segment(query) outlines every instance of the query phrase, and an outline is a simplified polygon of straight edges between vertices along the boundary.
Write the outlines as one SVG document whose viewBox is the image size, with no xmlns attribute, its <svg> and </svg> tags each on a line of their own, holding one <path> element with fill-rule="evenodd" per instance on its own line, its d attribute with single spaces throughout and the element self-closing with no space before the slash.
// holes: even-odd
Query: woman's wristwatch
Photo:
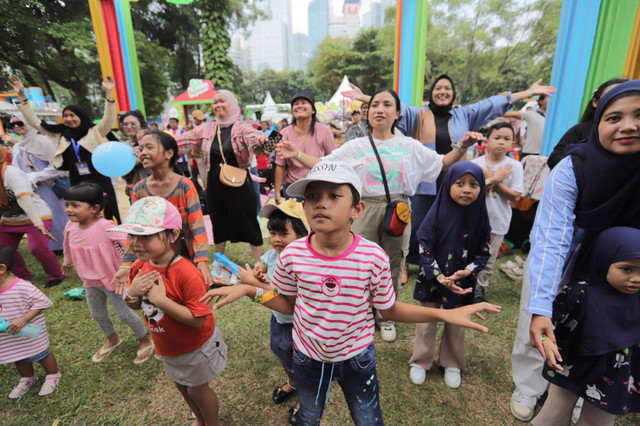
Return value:
<svg viewBox="0 0 640 426">
<path fill-rule="evenodd" d="M 451 146 L 452 148 L 457 150 L 460 152 L 466 152 L 468 148 L 467 148 L 463 146 L 458 142 L 454 143 L 452 143 Z"/>
</svg>

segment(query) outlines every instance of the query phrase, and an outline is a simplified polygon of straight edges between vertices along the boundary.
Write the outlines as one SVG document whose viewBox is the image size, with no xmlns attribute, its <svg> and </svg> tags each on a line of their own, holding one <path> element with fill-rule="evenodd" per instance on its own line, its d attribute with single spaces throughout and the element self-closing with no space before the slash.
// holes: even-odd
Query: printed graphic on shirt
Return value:
<svg viewBox="0 0 640 426">
<path fill-rule="evenodd" d="M 149 324 L 154 326 L 153 332 L 164 332 L 164 329 L 160 327 L 155 327 L 158 323 L 164 316 L 164 312 L 154 304 L 145 297 L 143 297 L 141 302 L 141 306 L 144 316 L 146 320 Z"/>
<path fill-rule="evenodd" d="M 380 147 L 378 150 L 383 164 L 390 193 L 403 193 L 403 184 L 406 178 L 406 169 L 405 165 L 406 159 L 409 154 L 406 148 L 400 147 Z M 380 191 L 384 191 L 384 187 L 380 167 L 375 154 L 371 148 L 357 153 L 357 157 L 362 163 L 365 174 L 363 185 L 369 188 L 371 192 Z"/>
<path fill-rule="evenodd" d="M 321 283 L 321 289 L 323 294 L 330 297 L 333 297 L 340 294 L 341 286 L 341 281 L 338 277 L 327 275 L 322 278 Z"/>
</svg>

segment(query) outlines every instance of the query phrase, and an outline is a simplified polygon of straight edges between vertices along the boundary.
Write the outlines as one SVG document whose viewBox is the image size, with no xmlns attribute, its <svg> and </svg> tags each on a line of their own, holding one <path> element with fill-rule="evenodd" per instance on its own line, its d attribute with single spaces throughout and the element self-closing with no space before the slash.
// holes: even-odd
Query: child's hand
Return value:
<svg viewBox="0 0 640 426">
<path fill-rule="evenodd" d="M 153 303 L 158 306 L 165 297 L 166 299 L 166 289 L 161 275 L 158 274 L 157 284 L 152 284 L 150 288 L 147 293 L 147 298 Z"/>
<path fill-rule="evenodd" d="M 254 277 L 264 284 L 270 284 L 270 281 L 266 275 L 263 266 L 265 265 L 261 264 L 255 267 L 253 273 L 254 271 Z"/>
<path fill-rule="evenodd" d="M 257 267 L 256 270 L 251 269 L 250 264 L 245 264 L 245 268 L 238 266 L 238 278 L 241 283 L 250 285 L 256 287 L 260 287 L 260 283 L 266 282 L 260 279 L 256 276 Z M 269 282 L 267 279 L 266 281 L 267 285 Z"/>
<path fill-rule="evenodd" d="M 482 167 L 482 169 L 485 179 L 491 179 L 494 175 L 494 173 L 492 169 L 488 165 L 484 167 Z"/>
<path fill-rule="evenodd" d="M 481 303 L 473 304 L 450 310 L 444 310 L 444 314 L 446 315 L 445 320 L 448 323 L 476 330 L 482 332 L 488 332 L 487 328 L 479 324 L 475 323 L 470 319 L 473 314 L 481 320 L 487 320 L 480 312 L 485 311 L 491 313 L 499 313 L 501 310 L 501 306 L 491 304 L 484 302 Z"/>
<path fill-rule="evenodd" d="M 202 261 L 204 262 L 199 262 L 197 265 L 197 269 L 201 272 L 204 278 L 205 282 L 205 283 L 209 288 L 214 282 L 213 277 L 211 273 L 211 271 L 209 267 L 208 262 Z"/>
<path fill-rule="evenodd" d="M 66 276 L 68 276 L 72 274 L 74 270 L 74 269 L 73 265 L 63 265 L 63 274 Z"/>
<path fill-rule="evenodd" d="M 496 170 L 491 181 L 495 184 L 499 183 L 503 181 L 508 177 L 511 175 L 512 168 L 510 165 L 506 165 L 501 167 Z"/>
<path fill-rule="evenodd" d="M 208 291 L 200 300 L 200 302 L 209 303 L 215 298 L 215 303 L 212 307 L 212 310 L 216 310 L 239 299 L 243 296 L 255 293 L 255 288 L 248 285 L 236 285 L 232 286 L 227 286 L 211 290 Z"/>
<path fill-rule="evenodd" d="M 151 271 L 143 275 L 141 270 L 139 270 L 137 276 L 132 280 L 131 284 L 127 290 L 128 295 L 133 298 L 143 295 L 148 293 L 149 291 L 161 277 L 160 273 L 157 271 Z"/>
<path fill-rule="evenodd" d="M 122 268 L 117 271 L 110 283 L 115 285 L 115 293 L 118 295 L 123 295 L 127 286 L 129 282 L 129 269 Z"/>
<path fill-rule="evenodd" d="M 460 295 L 464 295 L 472 292 L 474 288 L 470 287 L 466 288 L 462 288 L 456 284 L 457 281 L 467 277 L 471 274 L 471 271 L 465 269 L 465 270 L 456 271 L 455 273 L 448 277 L 444 277 L 439 283 L 454 293 Z"/>
<path fill-rule="evenodd" d="M 545 352 L 545 359 L 548 365 L 552 368 L 557 371 L 563 371 L 563 368 L 557 362 L 562 362 L 562 358 L 559 353 L 557 345 L 552 341 L 547 338 L 545 340 L 543 337 L 542 344 L 543 348 Z"/>
<path fill-rule="evenodd" d="M 27 323 L 28 321 L 21 317 L 11 320 L 9 325 L 7 328 L 7 332 L 10 334 L 14 335 L 18 333 Z"/>
</svg>

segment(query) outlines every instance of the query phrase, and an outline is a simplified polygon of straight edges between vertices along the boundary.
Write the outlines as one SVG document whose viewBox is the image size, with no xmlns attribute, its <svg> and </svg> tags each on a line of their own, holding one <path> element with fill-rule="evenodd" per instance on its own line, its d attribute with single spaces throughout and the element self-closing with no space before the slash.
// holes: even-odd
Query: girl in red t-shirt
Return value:
<svg viewBox="0 0 640 426">
<path fill-rule="evenodd" d="M 132 309 L 142 309 L 157 353 L 161 355 L 165 372 L 174 382 L 195 415 L 197 425 L 218 425 L 218 401 L 215 393 L 207 383 L 220 374 L 226 364 L 227 348 L 215 323 L 210 306 L 199 301 L 207 291 L 203 276 L 189 260 L 180 256 L 171 247 L 180 237 L 182 226 L 180 214 L 175 206 L 163 198 L 152 196 L 143 198 L 132 205 L 123 224 L 109 230 L 125 232 L 129 234 L 130 247 L 138 258 L 130 268 L 130 283 L 125 293 L 125 299 Z"/>
</svg>

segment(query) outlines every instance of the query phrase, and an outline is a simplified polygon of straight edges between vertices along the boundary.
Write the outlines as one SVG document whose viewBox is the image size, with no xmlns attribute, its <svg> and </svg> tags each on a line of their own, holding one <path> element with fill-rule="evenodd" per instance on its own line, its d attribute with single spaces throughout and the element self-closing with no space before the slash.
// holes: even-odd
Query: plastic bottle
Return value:
<svg viewBox="0 0 640 426">
<path fill-rule="evenodd" d="M 42 326 L 35 325 L 28 323 L 15 335 L 19 336 L 33 338 L 38 338 L 43 330 Z M 11 323 L 7 320 L 3 319 L 0 319 L 0 332 L 8 332 L 7 329 Z"/>
</svg>

